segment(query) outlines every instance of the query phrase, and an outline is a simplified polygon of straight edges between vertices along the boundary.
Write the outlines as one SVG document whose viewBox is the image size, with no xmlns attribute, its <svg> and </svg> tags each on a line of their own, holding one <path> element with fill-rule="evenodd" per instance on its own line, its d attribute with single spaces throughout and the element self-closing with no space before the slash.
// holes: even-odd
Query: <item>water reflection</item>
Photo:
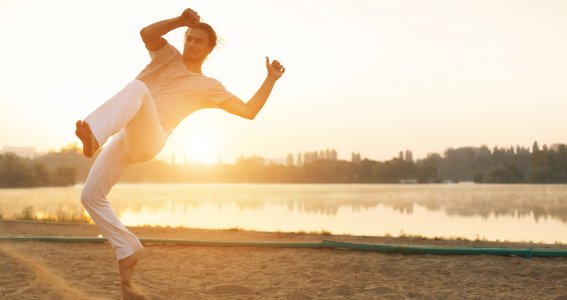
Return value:
<svg viewBox="0 0 567 300">
<path fill-rule="evenodd" d="M 205 203 L 213 203 L 221 208 L 225 205 L 234 203 L 239 210 L 259 210 L 270 204 L 280 204 L 290 211 L 314 214 L 336 215 L 340 208 L 349 207 L 355 212 L 375 207 L 380 204 L 384 205 L 404 214 L 413 214 L 414 203 L 425 207 L 431 211 L 443 211 L 450 216 L 480 216 L 485 219 L 492 215 L 514 217 L 532 216 L 536 221 L 542 218 L 553 218 L 567 223 L 567 186 L 557 185 L 476 185 L 470 184 L 448 185 L 413 185 L 409 186 L 391 185 L 254 185 L 183 185 L 161 186 L 158 192 L 155 186 L 146 186 L 142 189 L 135 185 L 131 186 L 123 185 L 109 196 L 121 201 L 119 209 L 124 204 L 131 210 L 138 211 L 143 207 L 162 208 L 165 200 L 183 204 L 183 209 L 200 207 Z M 121 200 L 128 199 L 127 203 Z"/>
<path fill-rule="evenodd" d="M 483 222 L 493 224 L 503 222 L 503 226 L 514 226 L 516 231 L 526 230 L 537 225 L 562 224 L 545 230 L 553 230 L 551 238 L 559 237 L 557 230 L 567 231 L 567 185 L 479 185 L 469 184 L 447 185 L 370 185 L 226 184 L 120 184 L 115 187 L 109 196 L 114 209 L 128 225 L 175 225 L 221 228 L 228 226 L 264 230 L 301 230 L 338 228 L 334 232 L 352 228 L 343 233 L 381 234 L 388 232 L 395 235 L 402 229 L 415 228 L 417 234 L 429 235 L 429 232 L 419 231 L 434 218 L 446 222 L 431 230 L 448 234 L 442 227 L 456 226 L 459 221 L 464 226 L 478 227 Z M 81 185 L 69 188 L 0 189 L 0 214 L 4 219 L 18 218 L 27 207 L 32 206 L 37 218 L 56 215 L 64 216 L 63 211 L 82 211 L 79 199 Z M 356 233 L 352 224 L 362 221 L 375 227 L 369 229 L 362 223 Z M 388 219 L 398 227 L 374 221 L 374 219 Z M 487 237 L 491 229 L 487 227 Z"/>
</svg>

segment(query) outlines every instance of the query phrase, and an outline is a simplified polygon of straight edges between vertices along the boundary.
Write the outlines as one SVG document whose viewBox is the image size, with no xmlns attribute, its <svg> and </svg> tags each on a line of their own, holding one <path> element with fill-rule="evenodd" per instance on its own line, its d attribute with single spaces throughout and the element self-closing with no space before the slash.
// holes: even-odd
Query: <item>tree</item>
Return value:
<svg viewBox="0 0 567 300">
<path fill-rule="evenodd" d="M 520 170 L 515 165 L 509 164 L 503 164 L 493 168 L 490 172 L 490 182 L 495 183 L 519 183 L 524 181 L 524 176 Z"/>
<path fill-rule="evenodd" d="M 361 157 L 359 153 L 352 153 L 351 158 L 351 162 L 355 164 L 359 163 L 361 161 Z"/>
<path fill-rule="evenodd" d="M 535 141 L 532 146 L 532 153 L 536 153 L 540 151 L 537 141 Z"/>
<path fill-rule="evenodd" d="M 434 181 L 438 180 L 437 170 L 442 158 L 439 154 L 428 154 L 425 159 L 419 160 L 415 163 L 415 174 L 418 181 L 422 183 Z"/>
</svg>

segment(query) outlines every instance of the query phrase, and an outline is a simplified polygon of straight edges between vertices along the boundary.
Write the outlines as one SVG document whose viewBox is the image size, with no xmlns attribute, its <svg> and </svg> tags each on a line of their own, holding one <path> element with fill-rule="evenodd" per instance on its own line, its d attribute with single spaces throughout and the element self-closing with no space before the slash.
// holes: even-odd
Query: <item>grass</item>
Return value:
<svg viewBox="0 0 567 300">
<path fill-rule="evenodd" d="M 233 227 L 226 229 L 229 231 L 235 231 L 239 232 L 241 231 L 245 231 L 243 228 L 239 227 Z"/>
<path fill-rule="evenodd" d="M 454 236 L 445 237 L 443 236 L 436 236 L 430 237 L 418 234 L 408 234 L 401 230 L 399 235 L 398 238 L 404 238 L 417 239 L 424 240 L 447 241 L 464 241 L 468 242 L 473 241 L 469 239 L 464 237 Z M 475 239 L 474 241 L 476 242 L 487 242 L 490 241 L 485 238 L 487 237 L 481 237 L 477 234 Z M 393 237 L 390 233 L 385 233 L 384 237 L 389 237 L 387 238 Z"/>
<path fill-rule="evenodd" d="M 473 239 L 469 239 L 465 237 L 455 236 L 447 236 L 449 237 L 439 236 L 429 237 L 417 234 L 408 234 L 401 230 L 398 238 L 406 238 L 426 240 L 445 241 L 449 241 L 480 242 L 485 242 L 508 243 L 539 244 L 547 244 L 543 242 L 536 242 L 529 240 L 511 241 L 507 239 L 502 240 L 498 239 L 492 241 L 483 236 L 476 234 L 476 237 Z M 385 232 L 384 237 L 388 238 L 393 237 L 391 234 Z M 554 245 L 565 245 L 558 241 L 555 241 Z"/>
<path fill-rule="evenodd" d="M 431 239 L 422 235 L 416 234 L 409 234 L 405 233 L 403 229 L 401 230 L 400 231 L 399 238 L 405 238 L 422 239 L 424 240 Z M 440 237 L 439 237 L 439 239 L 444 239 Z"/>
<path fill-rule="evenodd" d="M 321 229 L 320 231 L 307 231 L 303 230 L 291 231 L 286 231 L 278 230 L 274 232 L 276 233 L 284 234 L 286 233 L 297 234 L 316 235 L 334 235 L 328 230 Z"/>
<path fill-rule="evenodd" d="M 38 221 L 68 223 L 93 224 L 92 219 L 81 210 L 72 209 L 72 211 L 64 210 L 63 208 L 59 208 L 54 214 L 38 214 L 34 212 L 33 206 L 26 206 L 19 213 L 15 213 L 11 220 Z M 0 220 L 4 220 L 3 214 Z"/>
</svg>

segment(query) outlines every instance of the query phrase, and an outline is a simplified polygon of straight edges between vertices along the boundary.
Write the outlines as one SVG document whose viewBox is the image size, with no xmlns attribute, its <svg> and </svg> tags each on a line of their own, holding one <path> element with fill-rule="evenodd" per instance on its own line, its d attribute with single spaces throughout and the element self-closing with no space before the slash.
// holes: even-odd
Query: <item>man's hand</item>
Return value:
<svg viewBox="0 0 567 300">
<path fill-rule="evenodd" d="M 189 8 L 185 10 L 184 10 L 180 17 L 179 17 L 182 21 L 184 26 L 186 26 L 192 28 L 196 28 L 198 25 L 200 20 L 200 16 L 193 10 Z"/>
<path fill-rule="evenodd" d="M 282 76 L 285 71 L 285 68 L 276 60 L 272 61 L 271 65 L 267 56 L 266 58 L 266 67 L 268 72 L 268 76 L 273 78 L 273 79 L 277 80 Z"/>
</svg>

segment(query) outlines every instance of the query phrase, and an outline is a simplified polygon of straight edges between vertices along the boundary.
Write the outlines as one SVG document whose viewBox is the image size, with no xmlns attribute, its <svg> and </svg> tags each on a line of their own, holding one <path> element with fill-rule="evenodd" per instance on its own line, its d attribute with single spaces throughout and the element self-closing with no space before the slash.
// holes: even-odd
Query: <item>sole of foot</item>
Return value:
<svg viewBox="0 0 567 300">
<path fill-rule="evenodd" d="M 83 147 L 83 154 L 87 157 L 91 158 L 99 147 L 98 143 L 91 130 L 89 124 L 80 120 L 76 122 L 76 128 L 75 133 L 77 137 L 81 140 Z"/>
</svg>

